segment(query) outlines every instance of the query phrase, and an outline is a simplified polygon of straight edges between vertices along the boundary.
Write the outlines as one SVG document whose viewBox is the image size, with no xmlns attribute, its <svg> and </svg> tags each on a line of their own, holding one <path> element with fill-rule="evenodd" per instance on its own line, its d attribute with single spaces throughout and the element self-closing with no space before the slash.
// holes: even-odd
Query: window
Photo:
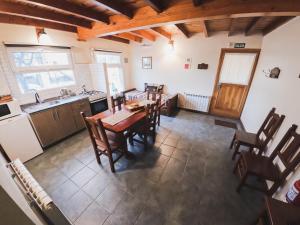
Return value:
<svg viewBox="0 0 300 225">
<path fill-rule="evenodd" d="M 100 64 L 105 64 L 106 66 L 106 77 L 109 88 L 110 95 L 113 95 L 119 93 L 124 90 L 124 84 L 123 69 L 121 61 L 121 55 L 120 53 L 116 53 L 106 52 L 97 51 L 95 54 L 96 62 Z"/>
<path fill-rule="evenodd" d="M 75 80 L 71 60 L 70 51 L 66 49 L 38 48 L 9 48 L 9 54 L 11 61 L 13 70 L 16 75 L 17 82 L 22 93 L 30 92 L 32 89 L 39 90 L 43 90 L 62 87 L 73 85 L 75 85 Z"/>
</svg>

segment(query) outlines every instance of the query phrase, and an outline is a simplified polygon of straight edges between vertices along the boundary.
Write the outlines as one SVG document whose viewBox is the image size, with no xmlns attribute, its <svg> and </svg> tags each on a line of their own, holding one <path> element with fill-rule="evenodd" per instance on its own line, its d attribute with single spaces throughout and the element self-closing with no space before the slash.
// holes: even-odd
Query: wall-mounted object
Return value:
<svg viewBox="0 0 300 225">
<path fill-rule="evenodd" d="M 124 59 L 124 63 L 128 63 L 128 58 L 126 56 Z"/>
<path fill-rule="evenodd" d="M 245 48 L 246 44 L 247 43 L 234 43 L 234 48 Z"/>
<path fill-rule="evenodd" d="M 267 73 L 264 69 L 263 72 L 264 72 L 266 77 L 277 79 L 278 79 L 281 71 L 279 68 L 280 67 L 274 67 L 274 68 L 270 70 L 270 68 Z"/>
<path fill-rule="evenodd" d="M 152 69 L 152 57 L 142 57 L 142 68 L 145 69 Z"/>
<path fill-rule="evenodd" d="M 190 69 L 190 64 L 186 63 L 185 65 L 184 63 L 184 69 Z"/>
<path fill-rule="evenodd" d="M 204 70 L 208 69 L 208 64 L 202 63 L 200 64 L 198 64 L 198 69 L 206 69 Z"/>
</svg>

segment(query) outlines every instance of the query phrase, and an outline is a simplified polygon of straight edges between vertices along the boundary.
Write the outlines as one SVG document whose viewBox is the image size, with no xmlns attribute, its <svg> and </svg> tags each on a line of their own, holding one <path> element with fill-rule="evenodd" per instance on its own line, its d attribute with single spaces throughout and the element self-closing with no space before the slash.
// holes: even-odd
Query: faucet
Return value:
<svg viewBox="0 0 300 225">
<path fill-rule="evenodd" d="M 37 104 L 38 102 L 38 104 L 42 103 L 42 101 L 36 89 L 32 89 L 32 90 L 34 93 L 35 99 Z"/>
</svg>

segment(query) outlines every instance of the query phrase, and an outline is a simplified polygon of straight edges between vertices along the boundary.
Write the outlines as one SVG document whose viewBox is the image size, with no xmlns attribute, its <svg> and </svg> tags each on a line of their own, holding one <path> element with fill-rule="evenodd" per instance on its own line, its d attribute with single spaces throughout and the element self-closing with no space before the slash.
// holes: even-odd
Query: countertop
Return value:
<svg viewBox="0 0 300 225">
<path fill-rule="evenodd" d="M 46 101 L 42 103 L 38 103 L 23 105 L 21 107 L 23 111 L 29 114 L 35 113 L 41 111 L 56 107 L 62 105 L 74 102 L 85 99 L 89 99 L 87 95 L 76 95 L 78 96 L 73 96 L 65 98 L 55 98 L 47 100 Z"/>
</svg>

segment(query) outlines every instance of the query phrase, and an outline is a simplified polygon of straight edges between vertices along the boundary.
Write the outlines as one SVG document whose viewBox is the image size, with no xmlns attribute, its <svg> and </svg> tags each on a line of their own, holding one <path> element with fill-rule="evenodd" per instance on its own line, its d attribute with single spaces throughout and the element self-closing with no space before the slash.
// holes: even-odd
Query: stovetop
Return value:
<svg viewBox="0 0 300 225">
<path fill-rule="evenodd" d="M 107 98 L 107 97 L 106 93 L 100 91 L 92 90 L 93 91 L 88 91 L 84 93 L 85 92 L 80 93 L 80 95 L 84 95 L 88 96 L 90 102 Z"/>
</svg>

